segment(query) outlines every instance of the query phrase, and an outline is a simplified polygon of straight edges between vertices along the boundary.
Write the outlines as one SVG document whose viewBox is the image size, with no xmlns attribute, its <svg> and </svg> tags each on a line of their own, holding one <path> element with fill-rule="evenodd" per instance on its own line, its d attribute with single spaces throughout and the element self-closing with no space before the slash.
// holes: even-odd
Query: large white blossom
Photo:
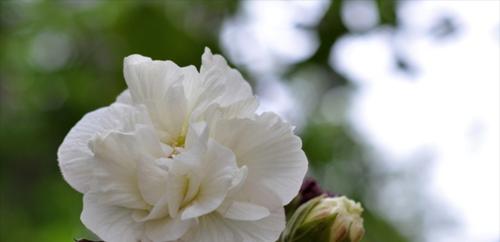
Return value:
<svg viewBox="0 0 500 242">
<path fill-rule="evenodd" d="M 301 141 L 293 132 L 293 128 L 273 113 L 256 114 L 257 102 L 248 83 L 244 80 L 239 72 L 229 67 L 222 56 L 214 55 L 207 48 L 202 57 L 202 64 L 199 72 L 194 66 L 180 67 L 170 61 L 158 61 L 138 55 L 132 55 L 124 59 L 124 75 L 128 88 L 111 105 L 86 114 L 69 132 L 58 151 L 59 166 L 66 181 L 75 189 L 84 194 L 81 220 L 90 230 L 107 242 L 186 241 L 228 242 L 243 241 L 276 241 L 285 225 L 284 206 L 297 194 L 307 169 L 307 160 L 301 148 Z"/>
</svg>

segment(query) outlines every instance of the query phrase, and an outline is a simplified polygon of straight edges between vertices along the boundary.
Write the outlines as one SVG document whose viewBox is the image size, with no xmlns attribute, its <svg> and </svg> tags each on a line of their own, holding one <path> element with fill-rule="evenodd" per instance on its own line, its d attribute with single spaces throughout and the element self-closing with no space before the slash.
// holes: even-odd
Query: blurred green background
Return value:
<svg viewBox="0 0 500 242">
<path fill-rule="evenodd" d="M 57 165 L 56 152 L 66 133 L 85 113 L 111 103 L 125 87 L 122 72 L 122 60 L 127 55 L 137 53 L 157 59 L 170 59 L 180 65 L 199 65 L 203 48 L 208 45 L 214 53 L 228 54 L 222 45 L 220 33 L 227 19 L 237 18 L 244 2 L 234 1 L 180 1 L 4 1 L 0 2 L 0 200 L 0 241 L 10 242 L 25 241 L 50 242 L 66 242 L 76 238 L 95 238 L 81 223 L 79 218 L 82 206 L 81 195 L 64 182 Z M 310 161 L 310 171 L 325 187 L 334 192 L 347 195 L 369 205 L 378 185 L 395 176 L 409 175 L 378 169 L 372 165 L 366 153 L 370 148 L 362 144 L 351 132 L 347 122 L 328 122 L 321 118 L 318 106 L 313 106 L 298 132 L 303 139 L 304 149 Z M 317 38 L 317 46 L 311 54 L 287 64 L 279 73 L 280 77 L 289 80 L 297 76 L 312 78 L 320 74 L 324 81 L 318 97 L 332 89 L 355 88 L 351 80 L 329 64 L 330 49 L 338 39 L 352 32 L 345 25 L 341 17 L 341 7 L 344 1 L 338 0 L 325 5 L 318 22 L 305 26 L 296 26 L 312 32 Z M 424 214 L 417 213 L 410 221 L 411 229 L 402 234 L 398 226 L 365 205 L 366 242 L 388 242 L 421 241 Z M 375 5 L 380 19 L 373 28 L 398 29 L 396 10 L 398 2 L 387 0 L 376 0 Z M 252 84 L 257 83 L 258 75 L 254 75 L 249 67 L 230 59 Z M 399 58 L 396 67 L 408 71 L 408 64 Z M 337 111 L 345 107 L 345 100 L 339 99 Z"/>
</svg>

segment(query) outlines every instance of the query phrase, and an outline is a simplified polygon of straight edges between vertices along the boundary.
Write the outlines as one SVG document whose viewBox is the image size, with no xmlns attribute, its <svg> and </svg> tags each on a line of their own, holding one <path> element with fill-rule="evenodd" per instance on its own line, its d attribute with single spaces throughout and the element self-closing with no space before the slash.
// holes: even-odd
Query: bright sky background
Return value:
<svg viewBox="0 0 500 242">
<path fill-rule="evenodd" d="M 500 1 L 406 1 L 399 10 L 402 23 L 402 30 L 396 33 L 388 29 L 378 29 L 365 34 L 345 37 L 332 48 L 332 62 L 359 87 L 352 95 L 349 119 L 355 129 L 364 140 L 375 147 L 382 158 L 379 165 L 392 169 L 404 169 L 412 155 L 423 150 L 429 151 L 432 155 L 428 186 L 424 188 L 432 197 L 439 200 L 458 218 L 459 224 L 454 230 L 447 230 L 429 225 L 428 242 L 492 242 L 500 240 L 500 129 Z M 309 56 L 318 44 L 315 37 L 306 31 L 295 28 L 297 23 L 314 23 L 322 14 L 328 1 L 245 1 L 241 16 L 226 23 L 222 32 L 223 44 L 232 60 L 238 64 L 247 66 L 260 80 L 257 87 L 264 110 L 273 110 L 284 114 L 300 126 L 300 115 L 293 111 L 302 104 L 294 98 L 293 88 L 282 83 L 277 77 L 282 67 Z M 344 10 L 344 17 L 352 30 L 362 30 L 373 26 L 378 18 L 370 1 L 349 1 Z M 436 20 L 448 16 L 457 21 L 458 32 L 442 39 L 437 39 L 428 34 Z M 414 76 L 395 71 L 392 58 L 395 50 L 404 55 L 418 70 Z M 395 214 L 390 212 L 388 207 L 380 206 L 381 210 L 390 218 L 397 220 Z M 364 20 L 348 17 L 357 15 L 365 16 Z M 389 189 L 386 193 L 390 196 L 398 196 Z"/>
</svg>

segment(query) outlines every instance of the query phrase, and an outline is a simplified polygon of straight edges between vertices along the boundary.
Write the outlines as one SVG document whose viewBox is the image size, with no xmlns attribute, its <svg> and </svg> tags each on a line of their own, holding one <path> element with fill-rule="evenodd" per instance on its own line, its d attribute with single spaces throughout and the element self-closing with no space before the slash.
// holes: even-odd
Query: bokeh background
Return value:
<svg viewBox="0 0 500 242">
<path fill-rule="evenodd" d="M 452 242 L 500 242 L 499 120 L 500 100 L 500 0 L 393 1 L 389 0 L 279 1 L 180 1 L 75 1 L 22 1 L 2 0 L 0 7 L 0 241 L 67 242 L 79 237 L 95 238 L 80 222 L 81 196 L 64 182 L 57 167 L 56 150 L 67 132 L 85 113 L 111 103 L 125 87 L 122 72 L 122 59 L 129 54 L 138 53 L 158 59 L 170 59 L 181 65 L 199 65 L 204 46 L 227 57 L 230 63 L 238 68 L 252 85 L 261 103 L 260 111 L 276 111 L 295 125 L 310 163 L 310 175 L 316 177 L 324 187 L 335 193 L 349 195 L 365 205 L 366 242 Z"/>
</svg>

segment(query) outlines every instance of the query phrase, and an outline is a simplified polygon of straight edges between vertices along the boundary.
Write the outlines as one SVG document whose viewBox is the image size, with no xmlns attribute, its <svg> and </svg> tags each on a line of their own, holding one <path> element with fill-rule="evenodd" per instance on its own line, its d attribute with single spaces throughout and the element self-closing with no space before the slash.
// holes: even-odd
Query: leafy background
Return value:
<svg viewBox="0 0 500 242">
<path fill-rule="evenodd" d="M 238 18 L 245 2 L 220 0 L 214 1 L 120 1 L 0 1 L 0 192 L 0 241 L 11 242 L 16 241 L 63 242 L 82 237 L 95 238 L 79 221 L 83 197 L 64 182 L 57 166 L 56 151 L 69 129 L 86 113 L 99 107 L 110 104 L 125 87 L 122 72 L 122 58 L 135 52 L 157 59 L 170 59 L 180 65 L 199 65 L 203 48 L 208 45 L 214 52 L 227 54 L 231 49 L 224 47 L 221 31 L 228 20 Z M 381 169 L 373 165 L 372 147 L 364 143 L 354 133 L 348 122 L 331 122 L 325 119 L 317 102 L 313 101 L 307 113 L 300 117 L 301 124 L 297 131 L 303 139 L 303 147 L 310 161 L 310 174 L 318 179 L 325 187 L 333 192 L 347 195 L 365 204 L 366 242 L 390 242 L 423 241 L 428 219 L 438 220 L 440 226 L 452 226 L 454 221 L 423 196 L 418 183 L 425 178 L 427 155 L 416 156 L 422 162 L 409 169 L 396 171 Z M 284 85 L 292 85 L 290 81 L 299 76 L 306 80 L 321 77 L 322 83 L 317 96 L 308 98 L 318 100 L 329 91 L 356 88 L 351 79 L 330 64 L 330 49 L 343 36 L 379 28 L 400 29 L 397 13 L 398 1 L 384 0 L 373 1 L 379 20 L 374 26 L 360 32 L 347 28 L 342 17 L 342 6 L 347 0 L 337 0 L 323 5 L 322 13 L 317 21 L 306 26 L 297 26 L 313 33 L 317 38 L 317 47 L 308 55 L 281 65 L 277 75 L 284 80 Z M 396 176 L 408 179 L 407 194 L 419 202 L 411 204 L 413 213 L 401 224 L 391 219 L 370 205 L 381 187 Z M 243 65 L 233 56 L 229 61 L 236 65 L 256 88 L 258 94 L 267 87 L 258 87 L 263 78 L 248 66 Z M 412 66 L 403 57 L 394 59 L 394 66 L 402 72 L 410 72 Z M 333 115 L 343 116 L 349 100 L 339 98 Z M 453 33 L 453 25 L 445 21 L 442 36 Z"/>
</svg>

